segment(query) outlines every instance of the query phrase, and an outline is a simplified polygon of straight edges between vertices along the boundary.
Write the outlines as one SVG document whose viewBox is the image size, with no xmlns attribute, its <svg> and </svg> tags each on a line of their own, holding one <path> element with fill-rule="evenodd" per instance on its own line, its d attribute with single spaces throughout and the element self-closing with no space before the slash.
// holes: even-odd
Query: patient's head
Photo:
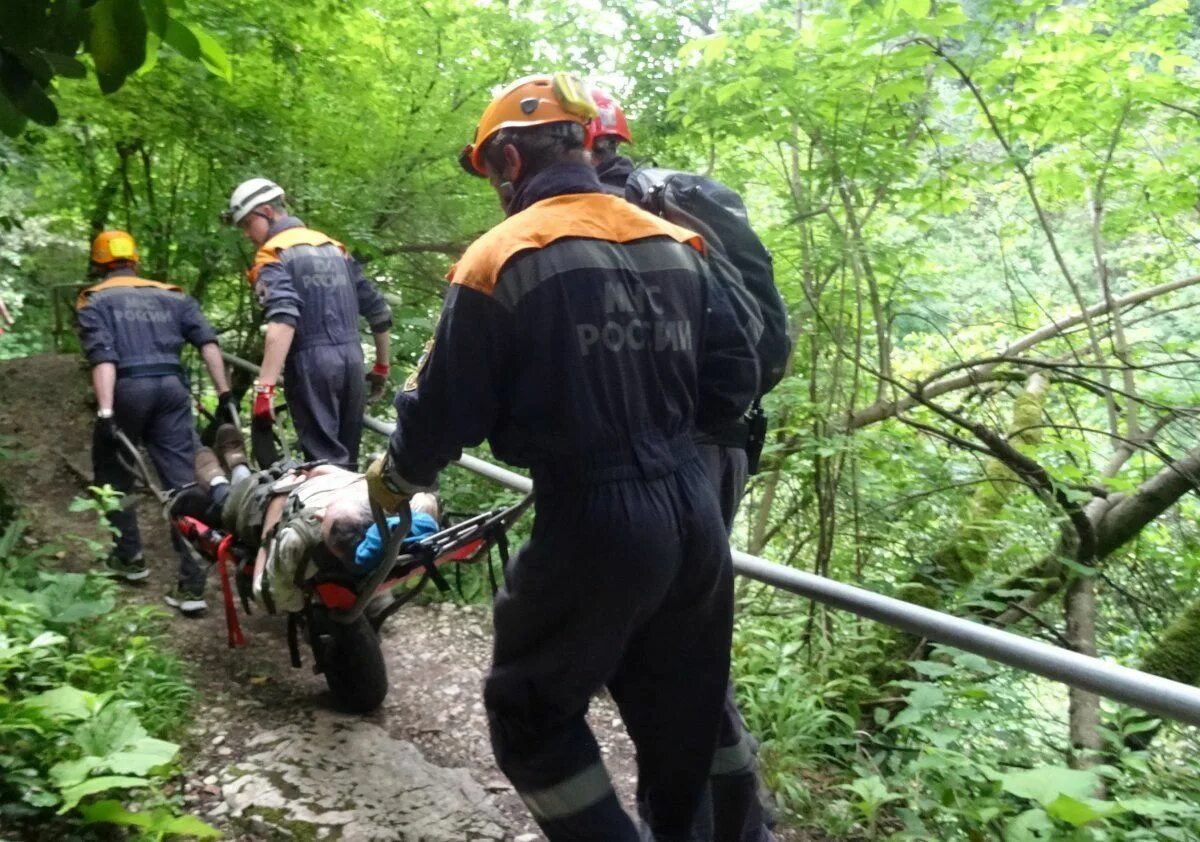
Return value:
<svg viewBox="0 0 1200 842">
<path fill-rule="evenodd" d="M 322 538 L 329 551 L 343 561 L 350 561 L 354 559 L 356 549 L 373 521 L 370 505 L 366 496 L 353 495 L 337 499 L 326 508 L 322 520 Z"/>
<path fill-rule="evenodd" d="M 374 521 L 364 483 L 355 483 L 327 507 L 321 517 L 322 538 L 328 550 L 344 562 L 354 560 L 357 547 Z M 412 512 L 423 512 L 438 520 L 439 511 L 436 495 L 428 493 L 417 493 L 411 498 L 410 505 Z"/>
<path fill-rule="evenodd" d="M 437 498 L 434 494 L 426 492 L 418 492 L 411 497 L 410 504 L 410 510 L 414 513 L 422 512 L 428 515 L 436 521 L 439 520 L 439 507 Z"/>
</svg>

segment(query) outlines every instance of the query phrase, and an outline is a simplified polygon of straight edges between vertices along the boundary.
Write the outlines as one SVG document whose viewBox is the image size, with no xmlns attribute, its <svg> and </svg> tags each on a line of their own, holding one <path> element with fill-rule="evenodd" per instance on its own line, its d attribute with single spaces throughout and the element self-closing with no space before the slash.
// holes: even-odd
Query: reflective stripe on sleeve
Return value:
<svg viewBox="0 0 1200 842">
<path fill-rule="evenodd" d="M 532 814 L 538 819 L 551 820 L 581 812 L 614 792 L 610 779 L 602 762 L 597 761 L 580 772 L 552 786 L 536 791 L 519 793 Z"/>
</svg>

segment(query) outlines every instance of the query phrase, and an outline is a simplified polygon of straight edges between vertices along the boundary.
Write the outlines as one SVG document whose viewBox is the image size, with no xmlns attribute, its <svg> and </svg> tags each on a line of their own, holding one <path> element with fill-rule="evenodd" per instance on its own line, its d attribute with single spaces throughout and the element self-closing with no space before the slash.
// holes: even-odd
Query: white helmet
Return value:
<svg viewBox="0 0 1200 842">
<path fill-rule="evenodd" d="M 222 217 L 227 223 L 236 225 L 242 221 L 254 208 L 285 196 L 284 190 L 278 185 L 269 179 L 258 177 L 245 181 L 236 187 L 230 198 L 228 210 L 223 213 Z"/>
</svg>

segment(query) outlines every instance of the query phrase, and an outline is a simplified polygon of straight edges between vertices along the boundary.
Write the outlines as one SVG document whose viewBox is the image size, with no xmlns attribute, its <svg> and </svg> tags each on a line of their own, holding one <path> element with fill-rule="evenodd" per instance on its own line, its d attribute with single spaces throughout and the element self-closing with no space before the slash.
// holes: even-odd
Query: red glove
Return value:
<svg viewBox="0 0 1200 842">
<path fill-rule="evenodd" d="M 256 383 L 254 387 L 255 396 L 252 413 L 253 420 L 261 424 L 272 425 L 275 419 L 274 402 L 275 384 L 262 384 Z"/>
<path fill-rule="evenodd" d="M 366 402 L 369 404 L 376 402 L 383 396 L 390 367 L 387 363 L 377 362 L 373 367 L 366 377 L 367 384 L 369 388 Z"/>
</svg>

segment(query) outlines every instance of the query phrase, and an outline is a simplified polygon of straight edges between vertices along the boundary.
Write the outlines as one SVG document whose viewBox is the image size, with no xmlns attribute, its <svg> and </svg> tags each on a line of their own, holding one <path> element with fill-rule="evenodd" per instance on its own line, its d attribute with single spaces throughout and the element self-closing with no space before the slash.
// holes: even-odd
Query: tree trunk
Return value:
<svg viewBox="0 0 1200 842">
<path fill-rule="evenodd" d="M 898 589 L 896 596 L 925 607 L 940 608 L 953 589 L 970 583 L 986 562 L 990 543 L 994 540 L 998 517 L 1011 496 L 1014 473 L 998 459 L 992 458 L 984 464 L 984 476 L 988 481 L 978 486 L 969 504 L 966 518 L 944 545 L 933 553 Z M 1008 440 L 1021 450 L 1035 445 L 1041 438 L 1043 428 L 1039 425 L 1050 383 L 1046 375 L 1040 372 L 1029 376 L 1025 390 L 1014 400 Z M 885 681 L 895 677 L 896 662 L 920 647 L 920 642 L 913 636 L 885 629 L 880 632 L 880 661 L 867 672 L 874 679 Z"/>
<path fill-rule="evenodd" d="M 1139 669 L 1169 679 L 1193 685 L 1200 684 L 1200 600 L 1196 600 L 1170 625 L 1160 637 L 1156 646 L 1143 656 Z M 1126 747 L 1135 750 L 1141 750 L 1148 747 L 1159 730 L 1157 726 L 1152 729 L 1129 734 L 1125 739 Z"/>
<path fill-rule="evenodd" d="M 1070 765 L 1078 770 L 1088 768 L 1100 762 L 1102 743 L 1100 732 L 1100 717 L 1099 698 L 1095 693 L 1072 687 L 1069 691 L 1069 713 Z M 1093 657 L 1097 655 L 1096 640 L 1096 610 L 1095 577 L 1091 575 L 1075 575 L 1068 587 L 1065 598 L 1067 638 L 1075 652 Z M 1097 793 L 1095 797 L 1103 797 L 1103 793 Z"/>
<path fill-rule="evenodd" d="M 1095 559 L 1098 564 L 1125 544 L 1190 490 L 1200 488 L 1200 447 L 1196 447 L 1184 457 L 1163 468 L 1130 495 L 1114 495 L 1106 499 L 1096 498 L 1084 508 L 1084 513 L 1094 526 L 1096 541 Z M 956 613 L 1002 626 L 1014 625 L 1028 618 L 1029 612 L 1046 602 L 1062 589 L 1064 582 L 1063 566 L 1059 560 L 1063 555 L 1074 556 L 1076 548 L 1065 535 L 1056 548 L 1022 571 L 986 592 L 984 601 L 1010 602 L 1012 597 L 1000 595 L 1015 590 L 1030 591 L 1030 595 L 1020 602 L 1020 608 L 1010 607 L 1002 611 L 984 609 L 964 610 Z M 893 643 L 867 673 L 877 688 L 908 673 L 905 661 L 925 657 L 930 647 L 926 641 L 908 649 L 900 644 L 913 638 L 892 635 Z M 909 599 L 911 595 L 904 593 L 901 597 Z M 1195 622 L 1200 628 L 1200 615 Z"/>
</svg>

